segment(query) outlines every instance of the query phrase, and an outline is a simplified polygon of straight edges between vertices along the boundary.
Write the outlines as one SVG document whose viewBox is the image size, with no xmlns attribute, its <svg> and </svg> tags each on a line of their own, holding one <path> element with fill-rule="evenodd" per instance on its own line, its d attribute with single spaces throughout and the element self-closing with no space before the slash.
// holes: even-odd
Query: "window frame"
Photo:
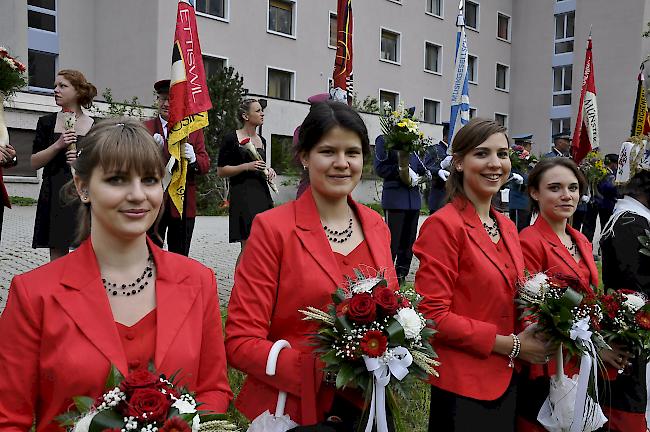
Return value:
<svg viewBox="0 0 650 432">
<path fill-rule="evenodd" d="M 509 83 L 510 85 L 510 66 L 504 63 L 498 62 L 496 62 L 495 67 L 495 90 L 501 91 L 504 92 L 509 93 L 510 88 Z M 505 68 L 505 88 L 501 88 L 497 86 L 497 82 L 498 76 L 499 66 L 501 66 Z"/>
<path fill-rule="evenodd" d="M 401 66 L 401 36 L 402 36 L 401 32 L 393 30 L 384 26 L 380 26 L 380 30 L 379 53 L 379 59 L 380 61 L 396 65 Z M 382 47 L 381 47 L 383 36 L 384 31 L 397 35 L 396 50 L 396 54 L 397 60 L 395 61 L 387 59 L 382 58 Z"/>
<path fill-rule="evenodd" d="M 59 1 L 55 0 L 55 9 L 53 10 L 48 9 L 30 5 L 26 3 L 27 9 L 27 15 L 30 11 L 33 12 L 40 13 L 45 15 L 49 15 L 54 17 L 54 21 L 55 31 L 51 31 L 38 28 L 34 27 L 29 27 L 28 23 L 27 27 L 30 31 L 41 32 L 48 35 L 58 35 L 59 26 L 58 15 Z"/>
<path fill-rule="evenodd" d="M 506 129 L 508 128 L 509 116 L 508 114 L 500 112 L 494 112 L 494 121 L 497 122 L 497 116 L 503 116 L 505 120 L 503 125 Z"/>
<path fill-rule="evenodd" d="M 424 59 L 423 57 L 424 63 L 423 68 L 424 72 L 442 76 L 443 64 L 444 55 L 443 52 L 443 46 L 440 44 L 429 40 L 425 40 L 424 43 Z M 427 69 L 426 58 L 427 60 L 427 45 L 431 45 L 437 47 L 438 47 L 438 53 L 437 60 L 438 70 Z"/>
<path fill-rule="evenodd" d="M 205 67 L 205 62 L 203 58 L 206 57 L 212 59 L 216 59 L 225 61 L 224 62 L 224 68 L 227 68 L 229 65 L 229 58 L 227 57 L 203 52 L 202 55 L 202 61 L 204 61 L 204 69 Z M 206 80 L 208 79 L 207 72 L 206 74 Z"/>
<path fill-rule="evenodd" d="M 191 1 L 194 5 L 196 15 L 199 16 L 218 21 L 229 23 L 230 21 L 230 0 L 223 0 L 224 4 L 224 17 L 219 17 L 218 15 L 214 15 L 204 12 L 199 11 L 196 7 L 196 0 Z"/>
<path fill-rule="evenodd" d="M 336 50 L 337 48 L 336 44 L 336 40 L 338 35 L 336 33 L 336 29 L 334 30 L 335 34 L 335 44 L 331 46 L 331 22 L 332 16 L 334 17 L 336 21 L 338 20 L 338 16 L 337 12 L 329 10 L 328 13 L 328 23 L 327 30 L 328 28 L 327 34 L 328 32 L 327 44 L 328 48 Z"/>
<path fill-rule="evenodd" d="M 445 20 L 444 19 L 444 0 L 424 0 L 425 2 L 425 14 L 434 17 Z M 439 1 L 440 5 L 440 15 L 438 15 L 428 10 L 428 5 L 429 1 Z"/>
<path fill-rule="evenodd" d="M 560 65 L 552 67 L 552 71 L 553 75 L 552 80 L 553 84 L 552 85 L 552 107 L 562 107 L 571 106 L 573 101 L 572 92 L 573 68 L 573 64 L 567 64 L 565 65 Z M 569 104 L 555 105 L 554 100 L 556 96 L 568 95 L 570 96 L 570 100 Z M 557 69 L 561 70 L 561 76 L 562 90 L 555 90 L 555 73 Z M 569 67 L 571 70 L 571 80 L 568 82 L 571 84 L 571 88 L 567 89 L 565 88 L 566 80 L 566 71 Z"/>
<path fill-rule="evenodd" d="M 378 100 L 380 111 L 380 113 L 383 108 L 382 107 L 381 93 L 384 92 L 391 93 L 396 95 L 396 103 L 394 107 L 390 107 L 394 110 L 394 108 L 395 110 L 401 99 L 401 93 L 397 91 L 384 88 L 379 88 L 378 91 Z"/>
<path fill-rule="evenodd" d="M 558 133 L 565 129 L 571 130 L 572 126 L 571 117 L 558 117 L 556 118 L 552 118 L 550 119 L 551 125 L 551 132 L 550 136 L 552 137 L 555 133 Z M 554 129 L 554 122 L 558 120 L 560 126 L 557 132 Z M 566 121 L 566 127 L 564 126 Z"/>
<path fill-rule="evenodd" d="M 469 114 L 470 120 L 473 118 L 478 117 L 478 108 L 470 106 L 469 109 Z"/>
<path fill-rule="evenodd" d="M 293 101 L 295 100 L 295 92 L 297 75 L 296 71 L 284 68 L 274 66 L 270 65 L 266 65 L 265 89 L 265 93 L 266 97 L 275 98 L 275 99 Z M 290 95 L 289 99 L 280 98 L 273 96 L 269 96 L 268 92 L 269 90 L 269 71 L 272 70 L 283 72 L 291 73 Z"/>
<path fill-rule="evenodd" d="M 468 57 L 467 61 L 468 65 L 468 81 L 470 84 L 477 85 L 479 84 L 478 78 L 479 62 L 479 56 L 472 54 L 468 52 Z M 474 80 L 469 79 L 469 74 L 470 62 L 469 57 L 473 57 L 475 59 L 474 66 L 475 64 L 474 71 Z"/>
<path fill-rule="evenodd" d="M 512 29 L 512 19 L 511 15 L 509 15 L 503 12 L 499 11 L 497 11 L 497 33 L 496 38 L 501 41 L 509 43 L 511 43 Z M 508 19 L 507 32 L 507 36 L 509 36 L 505 39 L 500 37 L 499 34 L 499 18 L 502 16 Z"/>
<path fill-rule="evenodd" d="M 569 53 L 573 53 L 575 50 L 575 10 L 554 14 L 554 52 L 553 50 L 554 55 L 560 55 Z M 557 31 L 557 21 L 559 17 L 564 17 L 563 28 L 563 38 L 557 38 L 556 29 Z M 571 51 L 566 51 L 559 53 L 557 51 L 557 46 L 562 43 L 572 42 L 573 44 Z M 573 15 L 573 36 L 567 37 L 568 24 L 568 19 L 570 15 Z"/>
<path fill-rule="evenodd" d="M 297 38 L 298 17 L 297 12 L 297 0 L 267 0 L 266 19 L 266 29 L 267 33 L 296 40 Z M 284 33 L 279 31 L 273 30 L 269 28 L 270 12 L 271 2 L 275 1 L 286 3 L 291 3 L 292 20 L 291 23 L 292 24 L 291 29 L 292 30 L 291 34 Z"/>
<path fill-rule="evenodd" d="M 465 18 L 466 18 L 467 4 L 468 3 L 470 3 L 476 6 L 476 26 L 474 27 L 470 26 L 467 24 L 467 20 L 465 19 L 465 27 L 476 32 L 480 32 L 480 3 L 477 1 L 469 0 L 465 0 L 465 12 L 463 13 L 464 17 Z"/>
<path fill-rule="evenodd" d="M 441 115 L 442 111 L 442 103 L 440 100 L 429 98 L 423 97 L 423 116 L 422 121 L 427 123 L 434 124 L 440 124 Z M 437 103 L 437 109 L 435 115 L 435 120 L 434 122 L 430 122 L 426 120 L 425 121 L 426 111 L 425 107 L 426 101 Z"/>
</svg>

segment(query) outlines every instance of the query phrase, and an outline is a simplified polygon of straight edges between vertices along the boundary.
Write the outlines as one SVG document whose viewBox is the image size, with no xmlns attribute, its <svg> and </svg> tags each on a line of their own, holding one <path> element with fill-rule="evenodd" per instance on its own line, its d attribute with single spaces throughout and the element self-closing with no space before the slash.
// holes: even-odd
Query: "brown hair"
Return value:
<svg viewBox="0 0 650 432">
<path fill-rule="evenodd" d="M 238 108 L 237 115 L 237 117 L 242 124 L 245 124 L 244 114 L 245 114 L 249 113 L 251 105 L 256 102 L 259 103 L 259 100 L 254 98 L 247 98 L 243 100 L 242 100 Z"/>
<path fill-rule="evenodd" d="M 61 76 L 68 80 L 78 93 L 78 103 L 84 108 L 89 109 L 92 105 L 93 100 L 97 94 L 97 89 L 92 83 L 88 82 L 82 72 L 75 70 L 66 69 L 58 71 L 57 76 Z"/>
<path fill-rule="evenodd" d="M 141 123 L 129 118 L 114 118 L 101 121 L 91 128 L 90 132 L 80 141 L 80 149 L 77 159 L 74 164 L 75 175 L 87 184 L 97 166 L 101 166 L 104 171 L 111 171 L 116 170 L 128 172 L 134 171 L 143 176 L 155 176 L 162 179 L 164 172 L 164 163 L 160 149 L 148 131 Z M 90 204 L 79 205 L 78 218 L 78 225 L 76 241 L 80 243 L 90 235 L 90 225 L 91 221 Z M 80 200 L 73 181 L 69 181 L 63 189 L 66 200 L 70 202 Z"/>
<path fill-rule="evenodd" d="M 584 176 L 573 160 L 565 157 L 551 157 L 541 159 L 532 170 L 528 173 L 528 193 L 531 198 L 530 200 L 531 210 L 534 212 L 540 212 L 539 203 L 533 199 L 530 193 L 533 189 L 539 191 L 541 180 L 545 172 L 554 167 L 561 166 L 570 170 L 575 176 L 578 182 L 580 196 L 584 193 L 587 187 L 587 182 Z"/>
<path fill-rule="evenodd" d="M 488 139 L 491 136 L 498 133 L 503 133 L 508 141 L 507 130 L 508 129 L 492 120 L 481 118 L 474 118 L 456 132 L 451 145 L 453 155 L 453 159 L 450 168 L 449 166 L 450 175 L 446 183 L 447 201 L 451 201 L 458 196 L 467 198 L 463 184 L 463 172 L 456 170 L 456 164 L 462 160 L 465 156 Z"/>
</svg>

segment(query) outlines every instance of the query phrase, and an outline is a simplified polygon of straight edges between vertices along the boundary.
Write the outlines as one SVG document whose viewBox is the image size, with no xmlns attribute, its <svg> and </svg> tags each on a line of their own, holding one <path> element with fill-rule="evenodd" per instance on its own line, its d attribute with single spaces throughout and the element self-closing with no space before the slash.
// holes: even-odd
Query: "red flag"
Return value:
<svg viewBox="0 0 650 432">
<path fill-rule="evenodd" d="M 168 136 L 168 149 L 171 157 L 177 161 L 171 173 L 171 179 L 167 188 L 169 195 L 178 211 L 182 216 L 188 163 L 187 159 L 181 157 L 182 152 L 181 146 L 189 134 L 208 125 L 208 117 L 207 112 L 212 106 L 206 81 L 194 10 L 191 4 L 186 0 L 178 0 L 177 21 L 172 56 L 169 99 L 170 109 L 168 122 L 171 126 Z"/>
<path fill-rule="evenodd" d="M 337 9 L 337 48 L 334 66 L 333 77 L 333 99 L 342 100 L 346 99 L 350 105 L 352 101 L 353 81 L 353 72 L 352 68 L 353 62 L 353 31 L 352 0 L 338 0 Z"/>
<path fill-rule="evenodd" d="M 573 136 L 571 151 L 571 156 L 578 165 L 591 149 L 599 146 L 598 114 L 596 92 L 594 77 L 594 70 L 592 54 L 592 40 L 590 34 L 586 53 L 580 102 L 578 107 L 577 120 Z"/>
</svg>

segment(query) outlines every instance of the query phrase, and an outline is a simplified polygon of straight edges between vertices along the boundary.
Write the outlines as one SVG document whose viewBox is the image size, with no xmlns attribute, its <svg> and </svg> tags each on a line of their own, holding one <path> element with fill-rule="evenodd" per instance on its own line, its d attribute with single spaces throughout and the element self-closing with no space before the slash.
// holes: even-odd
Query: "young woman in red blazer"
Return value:
<svg viewBox="0 0 650 432">
<path fill-rule="evenodd" d="M 590 290 L 598 285 L 598 272 L 593 256 L 592 245 L 586 237 L 568 224 L 568 220 L 575 212 L 581 196 L 586 189 L 586 180 L 574 162 L 567 158 L 546 158 L 539 162 L 529 174 L 529 193 L 531 200 L 532 211 L 538 214 L 535 223 L 521 231 L 520 238 L 526 269 L 532 274 L 543 272 L 549 275 L 557 275 L 576 285 L 577 290 Z M 518 417 L 518 432 L 543 432 L 547 430 L 537 422 L 537 415 L 549 392 L 549 379 L 556 371 L 556 364 L 554 358 L 545 366 L 532 365 L 522 370 L 519 388 Z M 624 366 L 624 357 L 619 358 L 610 350 L 600 352 L 603 359 L 611 364 Z M 579 372 L 579 363 L 574 359 L 565 366 L 565 373 L 569 376 Z"/>
<path fill-rule="evenodd" d="M 514 431 L 516 394 L 513 372 L 513 359 L 518 358 L 533 363 L 544 363 L 553 350 L 536 338 L 532 329 L 515 335 L 515 307 L 513 302 L 517 280 L 523 275 L 523 260 L 515 225 L 506 217 L 491 209 L 491 198 L 507 180 L 511 169 L 506 129 L 491 120 L 473 119 L 458 131 L 452 143 L 451 175 L 446 185 L 450 203 L 429 217 L 422 226 L 413 251 L 421 262 L 415 280 L 416 291 L 424 297 L 419 307 L 425 316 L 435 321 L 439 332 L 435 339 L 435 347 L 440 359 L 439 377 L 431 377 L 431 404 L 429 431 Z"/>
<path fill-rule="evenodd" d="M 223 413 L 228 407 L 232 394 L 227 381 L 225 357 L 215 279 L 212 271 L 195 261 L 160 249 L 147 239 L 146 232 L 156 219 L 163 196 L 162 186 L 163 162 L 157 145 L 144 127 L 129 119 L 106 120 L 91 131 L 75 164 L 74 186 L 70 184 L 81 200 L 79 236 L 83 241 L 78 249 L 68 255 L 13 279 L 6 307 L 0 321 L 0 353 L 0 430 L 8 432 L 26 432 L 35 424 L 37 432 L 62 431 L 54 418 L 72 407 L 72 397 L 82 395 L 95 398 L 101 395 L 112 363 L 124 374 L 152 363 L 159 372 L 171 375 L 177 371 L 183 385 L 195 392 L 202 409 Z"/>
<path fill-rule="evenodd" d="M 226 349 L 230 365 L 246 373 L 247 377 L 234 405 L 248 418 L 253 419 L 266 410 L 274 412 L 279 391 L 288 392 L 285 411 L 300 425 L 311 425 L 327 418 L 331 421 L 337 417 L 352 431 L 352 424 L 359 420 L 359 395 L 349 392 L 338 393 L 321 371 L 323 365 L 316 355 L 311 337 L 316 331 L 317 325 L 303 320 L 299 310 L 311 306 L 323 309 L 331 302 L 331 294 L 344 283 L 344 276 L 354 277 L 353 269 L 384 269 L 390 286 L 397 289 L 396 277 L 390 254 L 390 235 L 386 225 L 377 213 L 355 202 L 350 195 L 360 180 L 364 156 L 369 153 L 369 143 L 366 127 L 358 114 L 344 103 L 324 102 L 312 106 L 301 127 L 297 149 L 302 164 L 309 174 L 310 186 L 297 200 L 257 215 L 253 223 L 251 234 L 235 274 L 235 281 L 229 304 L 226 328 Z M 281 351 L 275 376 L 268 377 L 264 371 L 268 355 L 274 341 L 286 339 L 292 347 Z"/>
</svg>

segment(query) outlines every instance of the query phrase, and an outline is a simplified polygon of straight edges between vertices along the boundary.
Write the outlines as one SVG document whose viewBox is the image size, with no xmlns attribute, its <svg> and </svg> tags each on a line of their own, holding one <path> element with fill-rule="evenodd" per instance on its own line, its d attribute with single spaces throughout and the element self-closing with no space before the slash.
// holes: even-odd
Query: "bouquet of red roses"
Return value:
<svg viewBox="0 0 650 432">
<path fill-rule="evenodd" d="M 333 301 L 324 311 L 312 307 L 299 311 L 305 315 L 304 319 L 317 321 L 320 325 L 315 337 L 321 358 L 325 365 L 324 371 L 336 375 L 336 388 L 355 387 L 362 389 L 371 400 L 369 419 L 370 428 L 376 417 L 378 431 L 386 430 L 385 392 L 388 387 L 389 403 L 393 403 L 391 388 L 404 395 L 405 377 L 414 375 L 422 379 L 438 374 L 434 367 L 439 365 L 436 354 L 429 342 L 435 333 L 432 321 L 425 319 L 417 309 L 419 297 L 413 290 L 396 291 L 390 288 L 381 271 L 369 270 L 367 276 L 355 268 L 356 279 L 347 279 L 345 285 L 337 289 L 332 297 Z"/>
<path fill-rule="evenodd" d="M 650 304 L 646 296 L 642 293 L 625 289 L 608 290 L 607 294 L 601 295 L 599 299 L 604 311 L 604 315 L 601 332 L 607 342 L 615 341 L 623 344 L 640 354 L 645 359 L 650 358 Z"/>
<path fill-rule="evenodd" d="M 156 431 L 165 432 L 234 431 L 239 430 L 225 419 L 225 415 L 209 415 L 196 409 L 200 405 L 187 390 L 174 384 L 174 377 L 168 378 L 144 369 L 135 370 L 125 377 L 112 365 L 106 383 L 106 392 L 96 399 L 85 396 L 78 396 L 73 398 L 76 409 L 63 414 L 57 418 L 61 425 L 74 432 L 118 432 L 123 431 L 152 432 Z"/>
<path fill-rule="evenodd" d="M 509 155 L 512 167 L 512 169 L 521 173 L 526 173 L 536 165 L 538 161 L 536 157 L 525 149 L 522 145 L 515 145 L 510 148 Z"/>
</svg>

